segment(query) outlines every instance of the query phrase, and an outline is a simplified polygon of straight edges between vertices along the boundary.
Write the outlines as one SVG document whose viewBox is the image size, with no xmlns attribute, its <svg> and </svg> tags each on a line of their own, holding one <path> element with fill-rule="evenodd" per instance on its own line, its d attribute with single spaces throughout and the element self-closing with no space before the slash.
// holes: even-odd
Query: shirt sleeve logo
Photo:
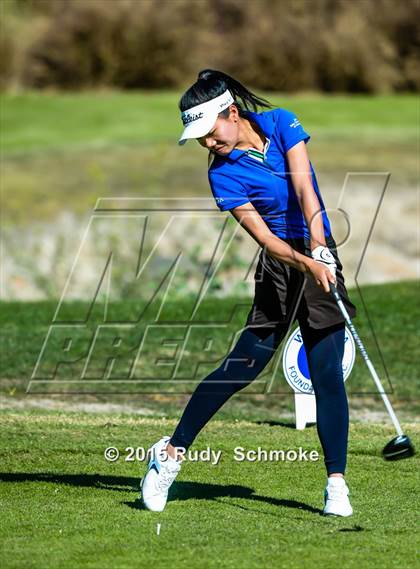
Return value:
<svg viewBox="0 0 420 569">
<path fill-rule="evenodd" d="M 293 122 L 288 125 L 292 128 L 295 128 L 299 126 L 301 125 L 299 124 L 301 124 L 297 118 L 295 118 Z"/>
</svg>

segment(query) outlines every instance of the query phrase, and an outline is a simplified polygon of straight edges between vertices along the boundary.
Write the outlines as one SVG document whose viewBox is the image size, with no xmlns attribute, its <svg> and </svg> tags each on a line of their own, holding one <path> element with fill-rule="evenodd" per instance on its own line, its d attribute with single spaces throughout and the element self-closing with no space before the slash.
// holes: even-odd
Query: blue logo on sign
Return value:
<svg viewBox="0 0 420 569">
<path fill-rule="evenodd" d="M 313 394 L 313 387 L 311 382 L 308 361 L 299 326 L 291 334 L 288 339 L 283 354 L 283 370 L 286 380 L 295 392 L 309 394 Z M 344 347 L 344 354 L 342 362 L 343 370 L 344 382 L 350 374 L 354 363 L 356 353 L 354 341 L 352 336 L 346 326 L 345 330 Z"/>
</svg>

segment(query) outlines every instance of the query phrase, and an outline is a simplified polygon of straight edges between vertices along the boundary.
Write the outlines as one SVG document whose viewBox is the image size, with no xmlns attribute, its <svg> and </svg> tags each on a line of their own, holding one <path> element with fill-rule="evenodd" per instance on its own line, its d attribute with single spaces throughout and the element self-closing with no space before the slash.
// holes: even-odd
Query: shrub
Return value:
<svg viewBox="0 0 420 569">
<path fill-rule="evenodd" d="M 277 0 L 101 0 L 2 0 L 2 32 L 0 40 L 0 84 L 4 87 L 17 84 L 32 88 L 76 89 L 101 87 L 132 88 L 183 88 L 195 80 L 198 69 L 206 67 L 220 68 L 256 88 L 279 91 L 314 90 L 362 92 L 379 92 L 397 90 L 418 90 L 420 79 L 418 71 L 420 2 L 416 0 L 397 2 L 393 0 Z"/>
</svg>

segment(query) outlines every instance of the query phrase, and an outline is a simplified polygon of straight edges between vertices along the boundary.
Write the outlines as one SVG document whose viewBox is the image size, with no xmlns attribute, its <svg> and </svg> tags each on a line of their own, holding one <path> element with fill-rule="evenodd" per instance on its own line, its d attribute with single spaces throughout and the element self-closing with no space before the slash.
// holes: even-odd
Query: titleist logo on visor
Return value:
<svg viewBox="0 0 420 569">
<path fill-rule="evenodd" d="M 204 115 L 203 111 L 199 113 L 193 113 L 185 115 L 182 118 L 183 124 L 184 126 L 203 117 Z"/>
</svg>

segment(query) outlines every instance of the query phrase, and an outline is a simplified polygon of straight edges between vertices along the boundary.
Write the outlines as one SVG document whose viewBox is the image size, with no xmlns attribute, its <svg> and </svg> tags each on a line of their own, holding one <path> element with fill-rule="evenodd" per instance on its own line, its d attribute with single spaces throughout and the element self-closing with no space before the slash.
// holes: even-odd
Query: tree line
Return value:
<svg viewBox="0 0 420 569">
<path fill-rule="evenodd" d="M 71 90 L 99 88 L 142 89 L 183 88 L 194 82 L 199 69 L 210 67 L 230 73 L 246 84 L 258 89 L 291 92 L 303 90 L 377 93 L 419 90 L 420 0 L 1 0 L 0 69 L 0 88 L 5 89 L 21 88 Z"/>
</svg>

